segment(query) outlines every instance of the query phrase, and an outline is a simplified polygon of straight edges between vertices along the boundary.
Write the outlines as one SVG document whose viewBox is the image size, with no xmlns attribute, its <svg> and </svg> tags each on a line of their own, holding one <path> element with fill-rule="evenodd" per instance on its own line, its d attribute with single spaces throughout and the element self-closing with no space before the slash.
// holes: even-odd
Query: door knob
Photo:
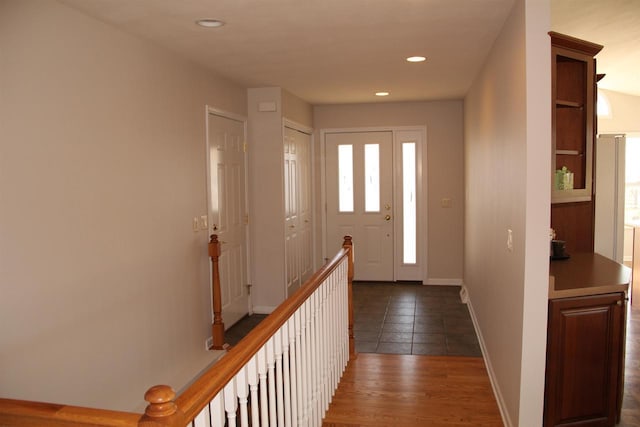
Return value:
<svg viewBox="0 0 640 427">
<path fill-rule="evenodd" d="M 388 221 L 391 219 L 391 215 L 387 214 L 387 216 L 386 214 L 384 218 L 387 222 Z"/>
</svg>

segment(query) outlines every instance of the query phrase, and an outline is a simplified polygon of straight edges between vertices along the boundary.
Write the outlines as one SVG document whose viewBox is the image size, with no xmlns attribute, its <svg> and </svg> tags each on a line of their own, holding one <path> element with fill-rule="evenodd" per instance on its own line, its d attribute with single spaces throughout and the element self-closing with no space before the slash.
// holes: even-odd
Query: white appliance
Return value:
<svg viewBox="0 0 640 427">
<path fill-rule="evenodd" d="M 618 262 L 623 264 L 624 240 L 625 174 L 625 150 L 626 138 L 624 134 L 600 134 L 596 139 L 595 215 L 594 251 Z"/>
</svg>

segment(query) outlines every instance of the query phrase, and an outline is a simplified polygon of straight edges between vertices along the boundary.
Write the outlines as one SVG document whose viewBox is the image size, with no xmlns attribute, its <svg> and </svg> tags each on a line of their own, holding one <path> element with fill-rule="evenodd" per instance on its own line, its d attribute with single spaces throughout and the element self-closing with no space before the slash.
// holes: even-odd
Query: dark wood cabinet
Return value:
<svg viewBox="0 0 640 427">
<path fill-rule="evenodd" d="M 625 293 L 613 293 L 609 294 L 555 299 L 549 300 L 549 310 L 544 426 L 613 426 L 617 421 L 620 408 L 623 372 L 625 309 Z"/>
<path fill-rule="evenodd" d="M 595 56 L 604 46 L 550 31 L 552 51 L 552 173 L 551 179 L 552 197 L 551 227 L 556 231 L 558 239 L 566 241 L 566 248 L 569 253 L 576 252 L 593 251 L 594 212 L 594 143 L 596 132 L 596 63 Z M 574 221 L 578 216 L 581 221 Z"/>
</svg>

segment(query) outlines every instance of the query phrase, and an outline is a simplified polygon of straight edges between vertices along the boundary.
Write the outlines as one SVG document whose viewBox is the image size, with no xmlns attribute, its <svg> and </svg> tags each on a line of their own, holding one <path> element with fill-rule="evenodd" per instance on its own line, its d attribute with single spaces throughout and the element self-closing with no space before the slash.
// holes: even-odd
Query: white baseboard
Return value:
<svg viewBox="0 0 640 427">
<path fill-rule="evenodd" d="M 252 312 L 256 314 L 270 314 L 278 307 L 270 306 L 254 306 Z"/>
<path fill-rule="evenodd" d="M 428 285 L 451 286 L 462 286 L 463 282 L 462 279 L 456 278 L 428 278 L 426 284 Z"/>
<path fill-rule="evenodd" d="M 472 301 L 468 298 L 467 306 L 476 332 L 485 364 L 494 394 L 496 398 L 503 422 L 506 427 L 514 427 L 509 416 L 504 399 L 501 392 L 489 357 L 481 331 L 478 325 L 478 322 L 473 309 Z M 466 288 L 463 286 L 464 291 L 467 296 Z"/>
</svg>

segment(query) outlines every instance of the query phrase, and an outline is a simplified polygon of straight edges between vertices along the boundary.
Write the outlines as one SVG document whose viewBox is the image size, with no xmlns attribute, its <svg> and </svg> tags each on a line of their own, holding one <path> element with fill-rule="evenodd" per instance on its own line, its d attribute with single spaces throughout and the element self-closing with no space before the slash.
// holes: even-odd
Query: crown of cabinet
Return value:
<svg viewBox="0 0 640 427">
<path fill-rule="evenodd" d="M 563 34 L 551 31 L 548 33 L 551 38 L 551 44 L 555 46 L 592 56 L 592 57 L 596 55 L 602 50 L 604 46 L 591 42 Z"/>
</svg>

